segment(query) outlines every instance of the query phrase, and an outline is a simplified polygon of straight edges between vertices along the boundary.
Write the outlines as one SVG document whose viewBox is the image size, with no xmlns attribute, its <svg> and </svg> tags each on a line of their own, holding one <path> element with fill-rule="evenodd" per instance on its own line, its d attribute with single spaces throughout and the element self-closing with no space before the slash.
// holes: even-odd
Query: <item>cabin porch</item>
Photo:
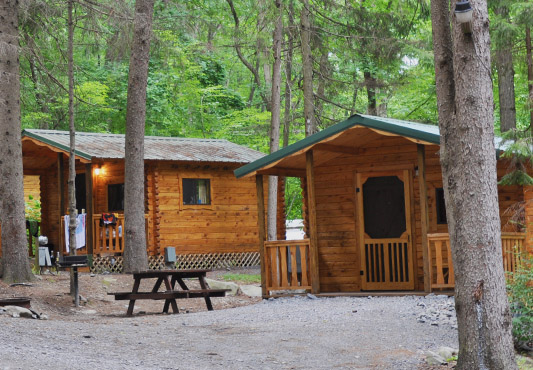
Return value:
<svg viewBox="0 0 533 370">
<path fill-rule="evenodd" d="M 315 294 L 329 293 L 334 294 L 383 291 L 414 292 L 430 292 L 434 290 L 453 289 L 453 267 L 450 256 L 442 179 L 439 157 L 438 127 L 381 118 L 355 115 L 349 119 L 235 171 L 237 177 L 256 176 L 259 218 L 259 236 L 261 245 L 263 297 L 268 297 L 277 292 L 283 293 L 309 291 Z M 300 177 L 302 183 L 306 239 L 297 241 L 266 241 L 265 211 L 259 202 L 264 176 Z M 507 271 L 513 271 L 518 262 L 512 258 L 511 251 L 533 252 L 533 203 L 530 195 L 531 189 L 519 186 L 499 186 L 498 191 L 503 247 L 503 263 Z M 529 223 L 516 223 L 509 211 L 515 204 L 523 204 Z M 507 172 L 508 164 L 499 159 L 497 170 L 499 178 Z"/>
</svg>

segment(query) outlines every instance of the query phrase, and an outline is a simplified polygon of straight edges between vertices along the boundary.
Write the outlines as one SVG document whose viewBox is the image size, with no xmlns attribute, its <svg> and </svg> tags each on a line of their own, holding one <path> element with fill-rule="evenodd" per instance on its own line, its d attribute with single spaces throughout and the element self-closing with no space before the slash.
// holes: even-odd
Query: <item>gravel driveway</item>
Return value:
<svg viewBox="0 0 533 370">
<path fill-rule="evenodd" d="M 453 304 L 453 298 L 429 296 L 425 297 L 402 297 L 358 298 L 353 297 L 321 298 L 297 297 L 263 301 L 257 304 L 230 309 L 174 315 L 141 315 L 130 318 L 122 317 L 100 319 L 96 315 L 93 321 L 33 320 L 0 315 L 0 369 L 249 369 L 416 369 L 423 361 L 423 352 L 443 346 L 457 347 L 457 332 L 450 314 L 443 314 L 444 319 L 420 319 L 436 313 Z"/>
</svg>

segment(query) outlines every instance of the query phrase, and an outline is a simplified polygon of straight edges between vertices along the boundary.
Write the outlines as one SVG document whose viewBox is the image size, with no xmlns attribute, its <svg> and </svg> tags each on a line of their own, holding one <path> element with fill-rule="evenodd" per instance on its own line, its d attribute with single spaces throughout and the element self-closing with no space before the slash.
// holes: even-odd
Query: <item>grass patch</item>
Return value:
<svg viewBox="0 0 533 370">
<path fill-rule="evenodd" d="M 222 279 L 226 281 L 234 281 L 248 283 L 260 283 L 261 281 L 261 276 L 258 274 L 235 274 L 229 273 L 224 275 L 223 274 Z"/>
</svg>

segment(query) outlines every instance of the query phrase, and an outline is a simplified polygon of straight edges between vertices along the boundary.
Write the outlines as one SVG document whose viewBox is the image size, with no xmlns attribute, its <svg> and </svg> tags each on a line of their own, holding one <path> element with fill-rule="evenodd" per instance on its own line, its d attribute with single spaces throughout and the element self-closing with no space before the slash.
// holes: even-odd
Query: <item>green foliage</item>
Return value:
<svg viewBox="0 0 533 370">
<path fill-rule="evenodd" d="M 240 282 L 249 283 L 260 283 L 261 281 L 261 276 L 258 274 L 237 274 L 229 273 L 222 276 L 223 280 L 228 281 Z"/>
<path fill-rule="evenodd" d="M 533 257 L 522 256 L 522 264 L 520 264 L 517 271 L 511 274 L 508 283 L 508 291 L 511 310 L 513 317 L 512 321 L 513 325 L 513 336 L 517 345 L 533 343 Z"/>
<path fill-rule="evenodd" d="M 527 168 L 533 166 L 533 136 L 531 130 L 524 131 L 516 130 L 511 130 L 502 135 L 504 142 L 507 146 L 502 156 L 509 159 L 511 163 L 511 171 L 507 174 L 503 176 L 499 183 L 501 185 L 533 185 L 533 178 L 528 175 Z"/>
<path fill-rule="evenodd" d="M 303 203 L 301 184 L 300 178 L 288 177 L 286 179 L 286 188 L 285 192 L 286 206 L 286 220 L 302 219 L 302 201 Z"/>
<path fill-rule="evenodd" d="M 29 199 L 25 203 L 25 215 L 27 220 L 41 221 L 41 202 L 33 197 L 32 195 L 29 195 Z"/>
</svg>

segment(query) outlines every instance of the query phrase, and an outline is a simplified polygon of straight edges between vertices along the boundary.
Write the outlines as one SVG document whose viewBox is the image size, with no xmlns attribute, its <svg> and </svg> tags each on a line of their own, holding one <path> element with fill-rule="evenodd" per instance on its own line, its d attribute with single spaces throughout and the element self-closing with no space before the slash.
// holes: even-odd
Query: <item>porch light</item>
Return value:
<svg viewBox="0 0 533 370">
<path fill-rule="evenodd" d="M 455 15 L 458 23 L 461 24 L 462 29 L 465 34 L 472 34 L 472 22 L 473 10 L 469 0 L 461 1 L 461 0 L 456 3 L 455 11 Z"/>
<path fill-rule="evenodd" d="M 95 168 L 94 173 L 96 176 L 100 175 L 101 171 L 101 167 L 99 166 Z"/>
</svg>

